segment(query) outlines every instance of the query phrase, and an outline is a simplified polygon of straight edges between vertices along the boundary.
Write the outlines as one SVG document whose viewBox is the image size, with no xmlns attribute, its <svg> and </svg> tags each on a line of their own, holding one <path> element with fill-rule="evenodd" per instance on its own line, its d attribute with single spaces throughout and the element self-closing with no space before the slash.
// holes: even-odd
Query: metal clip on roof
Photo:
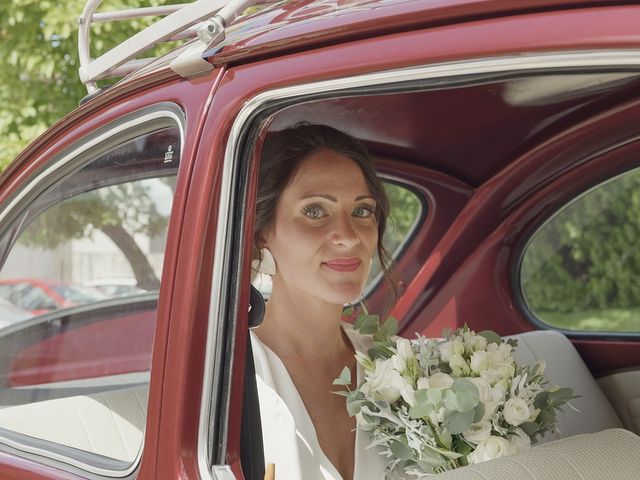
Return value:
<svg viewBox="0 0 640 480">
<path fill-rule="evenodd" d="M 85 83 L 90 94 L 97 90 L 96 81 L 100 79 L 122 77 L 150 63 L 155 57 L 140 59 L 134 59 L 139 55 L 155 46 L 164 42 L 190 38 L 197 36 L 200 40 L 190 47 L 171 63 L 171 68 L 182 76 L 189 76 L 209 70 L 213 67 L 201 55 L 225 38 L 224 28 L 255 0 L 197 0 L 192 3 L 132 9 L 99 13 L 95 13 L 102 0 L 88 0 L 82 13 L 78 19 L 79 27 L 78 47 L 80 62 L 79 74 L 81 81 Z M 164 16 L 160 20 L 132 36 L 112 49 L 95 59 L 90 58 L 90 30 L 93 23 L 127 20 L 146 16 Z"/>
</svg>

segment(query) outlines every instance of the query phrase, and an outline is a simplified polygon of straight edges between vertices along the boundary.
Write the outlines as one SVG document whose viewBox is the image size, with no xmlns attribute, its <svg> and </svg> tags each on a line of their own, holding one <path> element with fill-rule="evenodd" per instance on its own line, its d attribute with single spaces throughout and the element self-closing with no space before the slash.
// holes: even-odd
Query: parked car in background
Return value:
<svg viewBox="0 0 640 480">
<path fill-rule="evenodd" d="M 135 279 L 127 278 L 103 278 L 88 281 L 83 284 L 85 286 L 99 291 L 109 297 L 128 295 L 145 292 L 146 291 L 138 287 Z"/>
<path fill-rule="evenodd" d="M 266 2 L 255 5 L 202 0 L 183 6 L 106 55 L 90 62 L 88 38 L 97 1 L 89 1 L 80 23 L 81 74 L 91 93 L 80 106 L 30 145 L 0 176 L 0 290 L 3 297 L 37 314 L 0 330 L 0 479 L 261 479 L 263 472 L 259 409 L 247 346 L 250 312 L 251 252 L 259 159 L 265 137 L 300 121 L 327 124 L 359 138 L 367 147 L 392 199 L 392 219 L 387 244 L 394 257 L 398 300 L 390 306 L 391 290 L 374 268 L 364 296 L 370 312 L 390 311 L 398 319 L 402 336 L 440 336 L 444 326 L 491 330 L 522 338 L 521 358 L 546 360 L 548 378 L 581 394 L 574 404 L 583 414 L 568 413 L 559 420 L 563 437 L 620 427 L 640 434 L 640 252 L 635 246 L 640 238 L 640 10 L 638 3 L 585 0 L 521 0 L 517 2 L 386 0 Z M 134 278 L 138 293 L 80 300 L 64 285 L 98 285 L 106 278 Z M 172 37 L 191 39 L 158 59 L 126 63 L 146 45 Z M 49 305 L 24 303 L 37 285 Z M 121 74 L 126 77 L 108 88 L 98 89 L 98 81 Z M 544 478 L 567 479 L 562 469 Z"/>
<path fill-rule="evenodd" d="M 74 284 L 31 278 L 18 278 L 9 280 L 0 280 L 0 297 L 20 308 L 29 311 L 34 314 L 40 314 L 58 309 L 71 307 L 76 305 L 97 302 L 108 297 L 97 289 Z"/>
<path fill-rule="evenodd" d="M 0 328 L 16 323 L 31 317 L 33 315 L 29 312 L 21 309 L 17 307 L 10 302 L 0 298 Z"/>
</svg>

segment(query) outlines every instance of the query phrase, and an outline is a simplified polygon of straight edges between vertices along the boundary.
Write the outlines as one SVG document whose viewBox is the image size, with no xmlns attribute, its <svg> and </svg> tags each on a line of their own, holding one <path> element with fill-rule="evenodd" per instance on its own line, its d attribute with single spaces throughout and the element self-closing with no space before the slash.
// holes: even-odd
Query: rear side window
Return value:
<svg viewBox="0 0 640 480">
<path fill-rule="evenodd" d="M 564 207 L 537 232 L 527 247 L 522 260 L 520 278 L 522 294 L 529 310 L 539 320 L 553 327 L 577 331 L 620 332 L 640 332 L 640 202 L 640 169 L 635 169 L 599 185 Z"/>
<path fill-rule="evenodd" d="M 81 468 L 126 472 L 139 459 L 146 420 L 148 382 L 164 251 L 180 156 L 181 130 L 172 119 L 159 117 L 151 124 L 135 125 L 106 139 L 67 164 L 55 179 L 42 178 L 28 201 L 24 202 L 1 238 L 3 264 L 0 273 L 0 443 L 74 459 Z"/>
</svg>

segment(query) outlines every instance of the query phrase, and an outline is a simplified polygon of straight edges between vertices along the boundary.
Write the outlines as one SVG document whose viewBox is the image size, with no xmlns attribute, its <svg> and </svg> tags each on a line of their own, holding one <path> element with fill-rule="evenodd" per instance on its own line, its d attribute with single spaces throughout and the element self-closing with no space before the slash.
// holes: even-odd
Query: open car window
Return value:
<svg viewBox="0 0 640 480">
<path fill-rule="evenodd" d="M 3 262 L 0 277 L 0 442 L 28 452 L 36 451 L 98 474 L 108 471 L 130 472 L 140 456 L 145 427 L 149 373 L 163 258 L 180 156 L 182 131 L 174 116 L 156 112 L 154 121 L 138 121 L 124 131 L 105 132 L 105 139 L 68 161 L 56 177 L 41 177 L 18 207 L 1 240 Z"/>
</svg>

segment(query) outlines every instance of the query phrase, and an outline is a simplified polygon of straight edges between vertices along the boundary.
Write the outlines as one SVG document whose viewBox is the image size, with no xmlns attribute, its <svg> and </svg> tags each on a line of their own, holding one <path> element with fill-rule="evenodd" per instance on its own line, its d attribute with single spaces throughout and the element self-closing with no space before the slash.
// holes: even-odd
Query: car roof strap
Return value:
<svg viewBox="0 0 640 480">
<path fill-rule="evenodd" d="M 198 36 L 199 40 L 172 62 L 172 69 L 185 77 L 213 68 L 201 55 L 225 38 L 224 28 L 256 0 L 197 0 L 192 3 L 130 9 L 100 13 L 95 12 L 103 0 L 88 0 L 79 19 L 78 49 L 80 62 L 79 74 L 81 80 L 86 86 L 90 94 L 97 90 L 96 80 L 124 76 L 148 64 L 156 58 L 135 59 L 138 55 L 163 42 L 192 38 Z M 147 16 L 162 16 L 162 18 L 95 59 L 90 58 L 90 39 L 91 27 L 93 23 L 116 21 L 137 18 Z"/>
</svg>

